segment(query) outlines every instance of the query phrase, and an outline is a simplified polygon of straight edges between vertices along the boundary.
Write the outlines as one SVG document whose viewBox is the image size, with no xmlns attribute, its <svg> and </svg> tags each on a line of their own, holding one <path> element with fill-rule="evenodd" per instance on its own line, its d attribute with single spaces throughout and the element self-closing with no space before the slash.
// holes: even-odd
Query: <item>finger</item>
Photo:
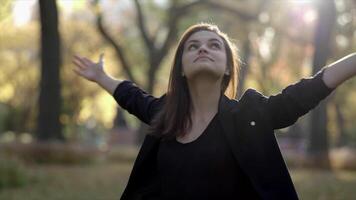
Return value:
<svg viewBox="0 0 356 200">
<path fill-rule="evenodd" d="M 86 66 L 89 66 L 93 64 L 93 62 L 85 57 L 77 56 L 74 57 Z"/>
<path fill-rule="evenodd" d="M 83 75 L 82 71 L 81 71 L 77 69 L 73 69 L 74 72 L 78 75 L 83 76 Z"/>
<path fill-rule="evenodd" d="M 73 60 L 73 63 L 78 67 L 82 69 L 86 69 L 87 68 L 84 64 L 77 60 Z"/>
<path fill-rule="evenodd" d="M 85 70 L 83 70 L 78 67 L 76 68 L 71 69 L 78 75 L 85 77 Z"/>
<path fill-rule="evenodd" d="M 74 58 L 78 60 L 83 61 L 83 59 L 84 57 L 78 55 L 74 55 Z"/>
<path fill-rule="evenodd" d="M 74 58 L 78 59 L 82 58 L 78 55 L 77 54 L 73 55 Z"/>
<path fill-rule="evenodd" d="M 103 64 L 104 60 L 104 53 L 101 53 L 99 59 L 99 63 L 102 64 Z"/>
<path fill-rule="evenodd" d="M 84 63 L 88 66 L 93 65 L 91 64 L 95 64 L 93 62 L 85 57 L 82 58 Z"/>
<path fill-rule="evenodd" d="M 79 58 L 80 59 L 82 57 L 80 56 L 77 54 L 76 54 L 72 57 Z"/>
<path fill-rule="evenodd" d="M 74 56 L 76 61 L 78 62 L 76 63 L 80 62 L 78 63 L 83 63 L 81 64 L 85 66 L 88 64 L 84 61 L 83 57 L 78 56 Z"/>
</svg>

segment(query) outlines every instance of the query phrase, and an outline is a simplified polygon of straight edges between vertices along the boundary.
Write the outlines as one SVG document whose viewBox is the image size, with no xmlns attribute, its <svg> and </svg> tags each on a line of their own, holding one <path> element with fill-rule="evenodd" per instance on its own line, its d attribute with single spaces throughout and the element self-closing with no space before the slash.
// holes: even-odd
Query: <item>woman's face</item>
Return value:
<svg viewBox="0 0 356 200">
<path fill-rule="evenodd" d="M 226 52 L 223 40 L 216 33 L 209 31 L 198 31 L 190 36 L 185 43 L 183 52 L 182 61 L 182 66 L 183 72 L 187 79 L 193 79 L 198 75 L 204 74 L 216 78 L 222 78 L 225 72 L 228 70 L 226 66 L 227 61 Z"/>
</svg>

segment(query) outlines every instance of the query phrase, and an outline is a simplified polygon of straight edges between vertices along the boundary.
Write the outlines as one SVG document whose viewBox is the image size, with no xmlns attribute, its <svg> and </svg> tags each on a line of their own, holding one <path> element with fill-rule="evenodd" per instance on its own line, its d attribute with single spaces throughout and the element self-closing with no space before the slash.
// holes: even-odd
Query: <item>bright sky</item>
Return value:
<svg viewBox="0 0 356 200">
<path fill-rule="evenodd" d="M 30 21 L 35 8 L 37 5 L 38 0 L 14 0 L 14 2 L 12 8 L 12 12 L 15 26 L 20 26 L 24 25 Z M 57 4 L 59 8 L 60 8 L 62 13 L 61 14 L 68 14 L 72 12 L 74 8 L 80 8 L 84 6 L 88 1 L 89 0 L 57 0 Z M 118 1 L 116 0 L 102 0 L 103 4 L 111 1 Z"/>
<path fill-rule="evenodd" d="M 14 26 L 21 26 L 27 24 L 31 19 L 32 13 L 38 1 L 39 0 L 14 0 L 13 7 L 12 7 L 14 19 Z M 101 0 L 102 8 L 109 11 L 119 12 L 127 8 L 131 4 L 130 0 Z M 62 10 L 63 14 L 70 13 L 76 8 L 82 7 L 90 1 L 87 0 L 57 0 L 58 6 Z M 286 0 L 285 3 L 291 3 L 296 5 L 301 4 L 310 3 L 314 0 Z M 311 12 L 307 12 L 304 17 L 306 23 L 315 19 L 315 13 Z M 168 1 L 166 0 L 154 0 L 154 2 L 163 6 L 163 7 L 167 5 Z"/>
<path fill-rule="evenodd" d="M 12 6 L 12 12 L 15 26 L 20 26 L 24 25 L 30 21 L 35 8 L 37 5 L 38 0 L 15 0 Z M 59 0 L 58 2 L 57 0 L 59 8 L 64 8 L 63 10 L 66 12 L 71 12 L 74 6 L 79 5 L 77 4 L 82 4 L 86 1 L 82 0 L 74 0 L 76 1 L 70 0 Z"/>
<path fill-rule="evenodd" d="M 31 19 L 33 11 L 37 5 L 38 0 L 14 0 L 12 8 L 12 12 L 15 26 L 21 26 L 27 24 Z M 114 13 L 119 13 L 123 11 L 132 5 L 131 0 L 101 0 L 100 2 L 104 10 Z M 70 14 L 73 10 L 77 8 L 81 8 L 87 4 L 90 0 L 57 0 L 57 5 L 61 10 L 61 14 Z M 155 2 L 164 6 L 167 2 L 167 0 L 155 0 Z M 115 17 L 111 15 L 110 17 Z"/>
<path fill-rule="evenodd" d="M 31 18 L 31 13 L 36 2 L 36 0 L 15 0 L 13 4 L 12 11 L 13 16 L 14 20 L 14 25 L 16 26 L 20 26 L 26 24 Z"/>
</svg>

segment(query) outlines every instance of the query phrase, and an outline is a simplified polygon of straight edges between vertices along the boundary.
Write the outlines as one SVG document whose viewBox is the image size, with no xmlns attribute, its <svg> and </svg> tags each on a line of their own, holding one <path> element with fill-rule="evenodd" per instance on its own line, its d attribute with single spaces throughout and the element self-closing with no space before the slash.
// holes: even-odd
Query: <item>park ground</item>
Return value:
<svg viewBox="0 0 356 200">
<path fill-rule="evenodd" d="M 75 166 L 71 165 L 37 165 L 27 166 L 30 173 L 30 183 L 23 187 L 18 188 L 4 189 L 0 191 L 0 199 L 13 200 L 39 200 L 43 199 L 50 200 L 86 200 L 90 199 L 95 200 L 110 200 L 119 199 L 128 179 L 132 166 L 132 162 L 106 162 L 88 165 L 79 165 Z M 300 198 L 303 200 L 351 200 L 356 199 L 356 171 L 333 171 L 335 172 L 317 170 L 303 169 L 290 169 L 291 175 Z"/>
</svg>

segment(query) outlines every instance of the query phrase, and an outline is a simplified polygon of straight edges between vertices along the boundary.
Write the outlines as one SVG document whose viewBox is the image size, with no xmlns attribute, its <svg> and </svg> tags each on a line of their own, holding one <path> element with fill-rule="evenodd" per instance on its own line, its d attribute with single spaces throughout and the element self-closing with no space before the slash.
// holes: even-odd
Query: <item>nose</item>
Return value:
<svg viewBox="0 0 356 200">
<path fill-rule="evenodd" d="M 201 45 L 199 49 L 199 54 L 204 53 L 208 53 L 208 51 L 206 47 L 206 45 Z"/>
</svg>

